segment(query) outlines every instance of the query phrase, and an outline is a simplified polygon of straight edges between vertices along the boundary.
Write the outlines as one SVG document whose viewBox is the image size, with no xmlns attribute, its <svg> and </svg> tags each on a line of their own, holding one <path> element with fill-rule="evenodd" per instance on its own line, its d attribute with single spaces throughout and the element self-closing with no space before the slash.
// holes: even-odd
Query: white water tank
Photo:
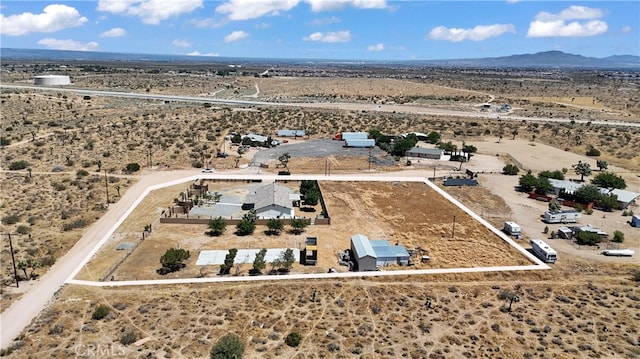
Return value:
<svg viewBox="0 0 640 359">
<path fill-rule="evenodd" d="M 63 75 L 40 75 L 34 77 L 34 84 L 37 85 L 51 86 L 56 85 L 67 85 L 71 84 L 69 76 Z"/>
</svg>

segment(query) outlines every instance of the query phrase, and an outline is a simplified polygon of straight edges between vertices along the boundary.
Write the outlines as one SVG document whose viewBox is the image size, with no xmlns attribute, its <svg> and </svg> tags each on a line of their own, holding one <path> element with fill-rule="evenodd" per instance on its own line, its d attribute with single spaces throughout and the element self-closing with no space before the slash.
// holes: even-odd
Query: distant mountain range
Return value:
<svg viewBox="0 0 640 359">
<path fill-rule="evenodd" d="M 168 55 L 134 54 L 78 51 L 26 49 L 0 48 L 0 58 L 6 60 L 84 61 L 157 62 L 226 63 L 298 63 L 302 63 L 381 64 L 415 65 L 434 66 L 462 67 L 497 68 L 589 68 L 612 69 L 640 69 L 640 56 L 630 55 L 618 55 L 601 58 L 589 57 L 556 51 L 541 52 L 533 54 L 525 54 L 488 58 L 429 60 L 403 61 L 352 61 L 321 59 L 277 59 L 243 58 L 194 56 L 180 55 Z"/>
</svg>

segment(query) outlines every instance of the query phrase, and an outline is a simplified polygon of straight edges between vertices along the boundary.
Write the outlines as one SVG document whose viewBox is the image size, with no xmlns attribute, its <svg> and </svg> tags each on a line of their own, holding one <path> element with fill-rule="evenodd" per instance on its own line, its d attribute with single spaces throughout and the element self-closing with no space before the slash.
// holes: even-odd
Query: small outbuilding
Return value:
<svg viewBox="0 0 640 359">
<path fill-rule="evenodd" d="M 355 261 L 356 271 L 373 271 L 377 270 L 377 261 L 376 254 L 367 236 L 360 234 L 356 234 L 351 237 L 351 251 L 353 260 Z"/>
<path fill-rule="evenodd" d="M 409 150 L 407 150 L 405 154 L 407 157 L 411 157 L 431 159 L 441 160 L 445 158 L 443 157 L 444 151 L 443 149 L 433 148 L 428 148 L 414 147 Z"/>
<path fill-rule="evenodd" d="M 631 226 L 636 227 L 636 228 L 640 227 L 640 215 L 633 215 L 631 221 Z"/>
<path fill-rule="evenodd" d="M 303 130 L 296 130 L 282 129 L 277 131 L 277 136 L 280 137 L 292 137 L 296 138 L 297 137 L 301 137 L 305 136 L 305 131 Z"/>
<path fill-rule="evenodd" d="M 449 177 L 443 182 L 444 186 L 478 186 L 478 181 L 474 179 L 464 178 L 457 178 Z"/>
<path fill-rule="evenodd" d="M 408 252 L 405 247 L 397 244 L 392 246 L 388 240 L 369 240 L 370 243 L 376 255 L 376 263 L 378 267 L 382 267 L 388 265 L 409 265 L 410 256 Z"/>
</svg>

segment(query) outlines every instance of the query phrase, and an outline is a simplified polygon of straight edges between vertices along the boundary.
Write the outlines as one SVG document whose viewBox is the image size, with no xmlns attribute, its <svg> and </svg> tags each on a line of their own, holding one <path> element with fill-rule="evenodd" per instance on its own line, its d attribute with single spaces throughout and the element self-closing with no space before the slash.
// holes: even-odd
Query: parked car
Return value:
<svg viewBox="0 0 640 359">
<path fill-rule="evenodd" d="M 203 171 L 201 172 L 206 173 L 211 173 L 214 171 L 210 168 L 205 168 L 201 170 Z"/>
<path fill-rule="evenodd" d="M 227 158 L 228 156 L 228 154 L 220 152 L 219 151 L 216 155 L 217 158 Z"/>
</svg>

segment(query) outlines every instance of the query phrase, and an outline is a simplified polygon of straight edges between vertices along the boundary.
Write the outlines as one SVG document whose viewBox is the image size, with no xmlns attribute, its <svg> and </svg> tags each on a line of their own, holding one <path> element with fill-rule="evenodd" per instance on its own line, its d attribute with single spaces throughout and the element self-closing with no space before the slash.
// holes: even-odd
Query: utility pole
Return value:
<svg viewBox="0 0 640 359">
<path fill-rule="evenodd" d="M 369 149 L 368 161 L 369 165 L 368 164 L 369 169 L 368 167 L 369 173 L 371 170 L 371 166 L 372 158 L 371 153 L 372 149 Z"/>
<path fill-rule="evenodd" d="M 106 197 L 106 203 L 108 206 L 109 202 L 108 185 L 107 171 L 106 169 L 105 172 L 105 181 Z"/>
<path fill-rule="evenodd" d="M 19 288 L 19 282 L 17 273 L 17 269 L 15 260 L 13 247 L 12 244 L 11 233 L 6 233 L 8 236 L 12 261 L 14 273 L 14 277 L 16 282 L 16 287 Z"/>
</svg>

